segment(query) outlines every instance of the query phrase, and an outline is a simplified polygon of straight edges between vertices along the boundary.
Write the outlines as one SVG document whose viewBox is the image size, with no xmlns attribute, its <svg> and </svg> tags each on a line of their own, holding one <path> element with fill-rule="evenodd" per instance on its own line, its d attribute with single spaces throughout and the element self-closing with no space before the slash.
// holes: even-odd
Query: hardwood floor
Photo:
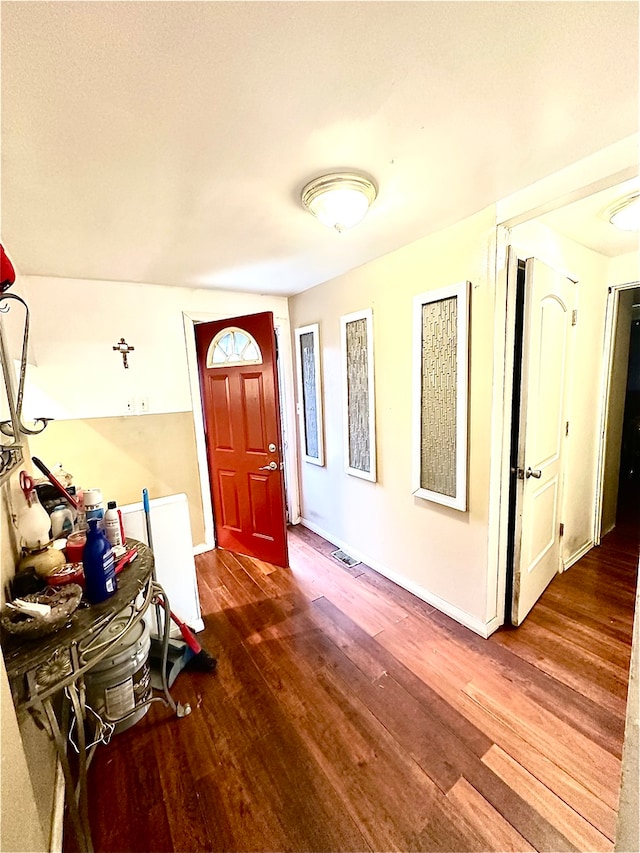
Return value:
<svg viewBox="0 0 640 853">
<path fill-rule="evenodd" d="M 552 583 L 521 628 L 501 630 L 485 641 L 366 567 L 344 568 L 328 554 L 334 547 L 302 527 L 290 530 L 290 569 L 283 569 L 220 550 L 196 558 L 205 628 L 198 638 L 219 660 L 216 674 L 181 673 L 174 687 L 174 696 L 193 705 L 193 713 L 180 721 L 156 705 L 143 720 L 98 751 L 90 770 L 90 817 L 96 851 L 451 851 L 612 850 L 614 841 L 638 552 L 637 537 L 619 530 Z"/>
</svg>

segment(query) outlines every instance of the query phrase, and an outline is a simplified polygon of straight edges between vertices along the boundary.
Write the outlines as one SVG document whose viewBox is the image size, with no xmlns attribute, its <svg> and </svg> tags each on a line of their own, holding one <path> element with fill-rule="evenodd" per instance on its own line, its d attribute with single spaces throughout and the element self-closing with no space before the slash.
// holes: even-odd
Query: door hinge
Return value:
<svg viewBox="0 0 640 853">
<path fill-rule="evenodd" d="M 572 326 L 576 326 L 577 324 L 578 313 L 577 309 L 573 309 L 572 312 Z"/>
<path fill-rule="evenodd" d="M 560 523 L 559 528 L 559 536 L 562 537 L 564 536 L 564 523 Z"/>
<path fill-rule="evenodd" d="M 569 432 L 569 421 L 566 422 L 565 431 L 565 436 L 568 436 Z"/>
</svg>

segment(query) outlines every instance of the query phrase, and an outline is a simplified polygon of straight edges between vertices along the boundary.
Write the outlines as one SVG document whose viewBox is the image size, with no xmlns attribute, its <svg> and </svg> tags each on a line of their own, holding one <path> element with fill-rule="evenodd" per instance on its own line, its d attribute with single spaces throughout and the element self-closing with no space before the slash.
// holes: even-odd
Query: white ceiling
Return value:
<svg viewBox="0 0 640 853">
<path fill-rule="evenodd" d="M 444 227 L 638 130 L 638 4 L 634 2 L 2 2 L 2 242 L 21 273 L 222 288 L 285 294 L 296 293 Z M 373 175 L 380 194 L 362 225 L 338 236 L 301 209 L 298 193 L 308 180 L 327 171 L 353 168 Z"/>
<path fill-rule="evenodd" d="M 611 226 L 609 219 L 611 208 L 615 206 L 616 202 L 640 191 L 640 178 L 637 177 L 601 191 L 540 217 L 540 221 L 567 237 L 600 253 L 611 257 L 638 250 L 638 233 L 621 231 Z"/>
</svg>

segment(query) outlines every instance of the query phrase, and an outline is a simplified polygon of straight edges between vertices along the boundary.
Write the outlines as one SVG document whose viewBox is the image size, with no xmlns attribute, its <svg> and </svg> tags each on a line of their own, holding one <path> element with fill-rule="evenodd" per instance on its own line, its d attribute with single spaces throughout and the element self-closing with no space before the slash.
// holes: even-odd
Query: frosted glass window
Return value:
<svg viewBox="0 0 640 853">
<path fill-rule="evenodd" d="M 343 376 L 343 400 L 344 448 L 345 470 L 350 474 L 376 482 L 375 415 L 373 361 L 372 309 L 367 309 L 341 317 Z"/>
<path fill-rule="evenodd" d="M 206 361 L 207 367 L 212 368 L 237 364 L 251 365 L 262 364 L 262 356 L 260 348 L 254 338 L 247 332 L 235 327 L 227 327 L 219 332 L 211 342 L 208 349 Z"/>
<path fill-rule="evenodd" d="M 467 507 L 467 432 L 468 378 L 468 281 L 422 294 L 414 298 L 414 404 L 413 427 L 413 495 L 464 511 Z"/>
<path fill-rule="evenodd" d="M 300 433 L 303 456 L 306 461 L 316 465 L 324 466 L 323 429 L 320 366 L 319 324 L 313 324 L 295 330 L 297 358 L 299 411 L 300 421 Z"/>
<path fill-rule="evenodd" d="M 303 382 L 302 386 L 303 398 L 303 408 L 305 424 L 306 455 L 318 459 L 318 414 L 316 402 L 316 381 L 314 339 L 311 331 L 300 336 L 300 351 L 302 363 Z"/>
<path fill-rule="evenodd" d="M 457 380 L 457 297 L 427 303 L 422 306 L 422 367 L 421 390 L 420 487 L 454 498 L 456 491 L 456 437 L 457 409 L 456 402 Z"/>
</svg>

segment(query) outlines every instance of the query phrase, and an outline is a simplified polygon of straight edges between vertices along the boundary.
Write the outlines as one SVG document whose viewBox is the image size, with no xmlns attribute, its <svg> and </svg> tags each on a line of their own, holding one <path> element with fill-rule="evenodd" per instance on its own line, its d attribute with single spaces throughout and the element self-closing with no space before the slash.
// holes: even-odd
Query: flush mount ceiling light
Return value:
<svg viewBox="0 0 640 853">
<path fill-rule="evenodd" d="M 324 224 L 340 232 L 357 224 L 362 220 L 377 194 L 377 189 L 370 179 L 351 173 L 333 173 L 316 178 L 304 187 L 301 198 L 303 206 Z"/>
<path fill-rule="evenodd" d="M 620 230 L 625 231 L 635 231 L 640 230 L 640 193 L 637 192 L 615 203 L 607 212 L 610 223 Z"/>
</svg>

